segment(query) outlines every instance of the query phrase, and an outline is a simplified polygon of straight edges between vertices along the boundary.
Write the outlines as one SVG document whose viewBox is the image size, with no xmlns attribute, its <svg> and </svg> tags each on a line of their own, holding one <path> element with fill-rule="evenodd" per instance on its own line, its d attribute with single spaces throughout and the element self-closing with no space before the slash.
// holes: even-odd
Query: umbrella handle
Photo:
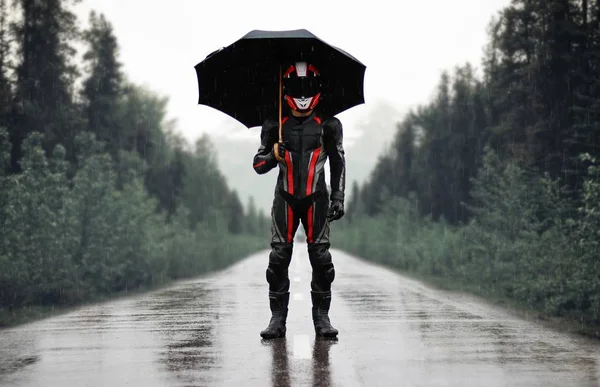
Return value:
<svg viewBox="0 0 600 387">
<path fill-rule="evenodd" d="M 279 143 L 282 143 L 282 68 L 280 64 L 279 73 L 279 103 L 278 101 L 279 109 Z M 275 147 L 275 153 L 276 159 L 279 161 L 283 159 L 280 156 L 278 151 L 278 147 Z"/>
</svg>

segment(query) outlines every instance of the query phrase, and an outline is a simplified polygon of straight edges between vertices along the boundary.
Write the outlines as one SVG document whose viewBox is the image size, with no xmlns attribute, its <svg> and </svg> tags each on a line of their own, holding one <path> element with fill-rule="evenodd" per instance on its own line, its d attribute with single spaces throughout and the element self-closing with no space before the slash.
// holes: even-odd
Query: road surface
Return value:
<svg viewBox="0 0 600 387">
<path fill-rule="evenodd" d="M 291 291 L 287 338 L 263 342 L 258 333 L 266 327 L 270 316 L 265 277 L 267 253 L 261 252 L 225 270 L 206 277 L 177 283 L 168 288 L 130 298 L 84 307 L 65 314 L 0 332 L 0 386 L 276 386 L 545 386 L 600 386 L 600 348 L 595 341 L 556 332 L 519 319 L 467 296 L 432 289 L 418 282 L 334 250 L 337 276 L 333 286 L 331 318 L 340 335 L 337 341 L 315 340 L 310 314 L 310 268 L 305 245 L 298 243 L 290 269 Z"/>
</svg>

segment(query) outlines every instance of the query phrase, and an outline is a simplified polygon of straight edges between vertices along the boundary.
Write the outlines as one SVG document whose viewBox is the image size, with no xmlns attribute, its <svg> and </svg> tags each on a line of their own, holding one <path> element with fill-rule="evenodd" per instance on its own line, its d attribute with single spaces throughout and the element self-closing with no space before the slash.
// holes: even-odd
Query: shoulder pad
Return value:
<svg viewBox="0 0 600 387">
<path fill-rule="evenodd" d="M 262 127 L 262 131 L 264 132 L 268 132 L 272 130 L 274 129 L 272 128 L 278 128 L 278 121 L 271 119 L 266 119 L 263 123 Z"/>
<path fill-rule="evenodd" d="M 340 120 L 336 117 L 330 117 L 323 121 L 322 125 L 326 128 L 328 128 L 334 131 L 335 132 L 341 132 L 343 128 L 343 126 Z"/>
</svg>

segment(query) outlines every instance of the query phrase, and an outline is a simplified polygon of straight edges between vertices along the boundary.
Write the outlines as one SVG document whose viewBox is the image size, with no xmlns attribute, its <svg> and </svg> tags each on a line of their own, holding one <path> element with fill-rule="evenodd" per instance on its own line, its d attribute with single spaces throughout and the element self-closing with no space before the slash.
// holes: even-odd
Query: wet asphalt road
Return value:
<svg viewBox="0 0 600 387">
<path fill-rule="evenodd" d="M 270 317 L 265 276 L 267 253 L 261 252 L 217 274 L 176 284 L 160 291 L 78 309 L 73 312 L 0 332 L 0 386 L 390 386 L 600 386 L 600 347 L 596 342 L 556 332 L 519 319 L 467 296 L 435 290 L 382 268 L 368 264 L 334 250 L 336 269 L 331 314 L 332 324 L 341 331 L 337 341 L 315 340 L 310 314 L 310 266 L 304 245 L 298 243 L 290 269 L 292 283 L 287 338 L 265 342 L 258 336 Z"/>
</svg>

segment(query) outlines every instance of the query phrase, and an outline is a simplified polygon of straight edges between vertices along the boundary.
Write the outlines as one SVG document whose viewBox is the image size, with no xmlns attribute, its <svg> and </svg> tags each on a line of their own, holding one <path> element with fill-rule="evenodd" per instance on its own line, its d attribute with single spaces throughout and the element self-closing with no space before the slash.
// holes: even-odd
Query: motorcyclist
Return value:
<svg viewBox="0 0 600 387">
<path fill-rule="evenodd" d="M 311 292 L 313 322 L 317 336 L 336 337 L 339 331 L 332 326 L 328 315 L 331 302 L 331 284 L 336 276 L 330 252 L 330 235 L 329 222 L 340 219 L 344 214 L 345 180 L 345 155 L 343 145 L 343 129 L 340 120 L 334 117 L 324 117 L 316 109 L 321 99 L 321 77 L 317 68 L 308 62 L 297 62 L 283 68 L 283 87 L 284 99 L 287 103 L 287 111 L 282 120 L 282 136 L 283 142 L 279 143 L 278 120 L 265 120 L 261 132 L 261 144 L 254 158 L 253 167 L 258 174 L 265 174 L 279 165 L 279 171 L 272 208 L 271 249 L 266 276 L 269 287 L 269 298 L 272 315 L 268 327 L 260 333 L 263 338 L 285 337 L 290 285 L 288 270 L 292 255 L 294 236 L 301 221 L 305 231 L 309 258 L 312 269 Z M 331 193 L 327 187 L 323 166 L 329 157 Z"/>
</svg>

